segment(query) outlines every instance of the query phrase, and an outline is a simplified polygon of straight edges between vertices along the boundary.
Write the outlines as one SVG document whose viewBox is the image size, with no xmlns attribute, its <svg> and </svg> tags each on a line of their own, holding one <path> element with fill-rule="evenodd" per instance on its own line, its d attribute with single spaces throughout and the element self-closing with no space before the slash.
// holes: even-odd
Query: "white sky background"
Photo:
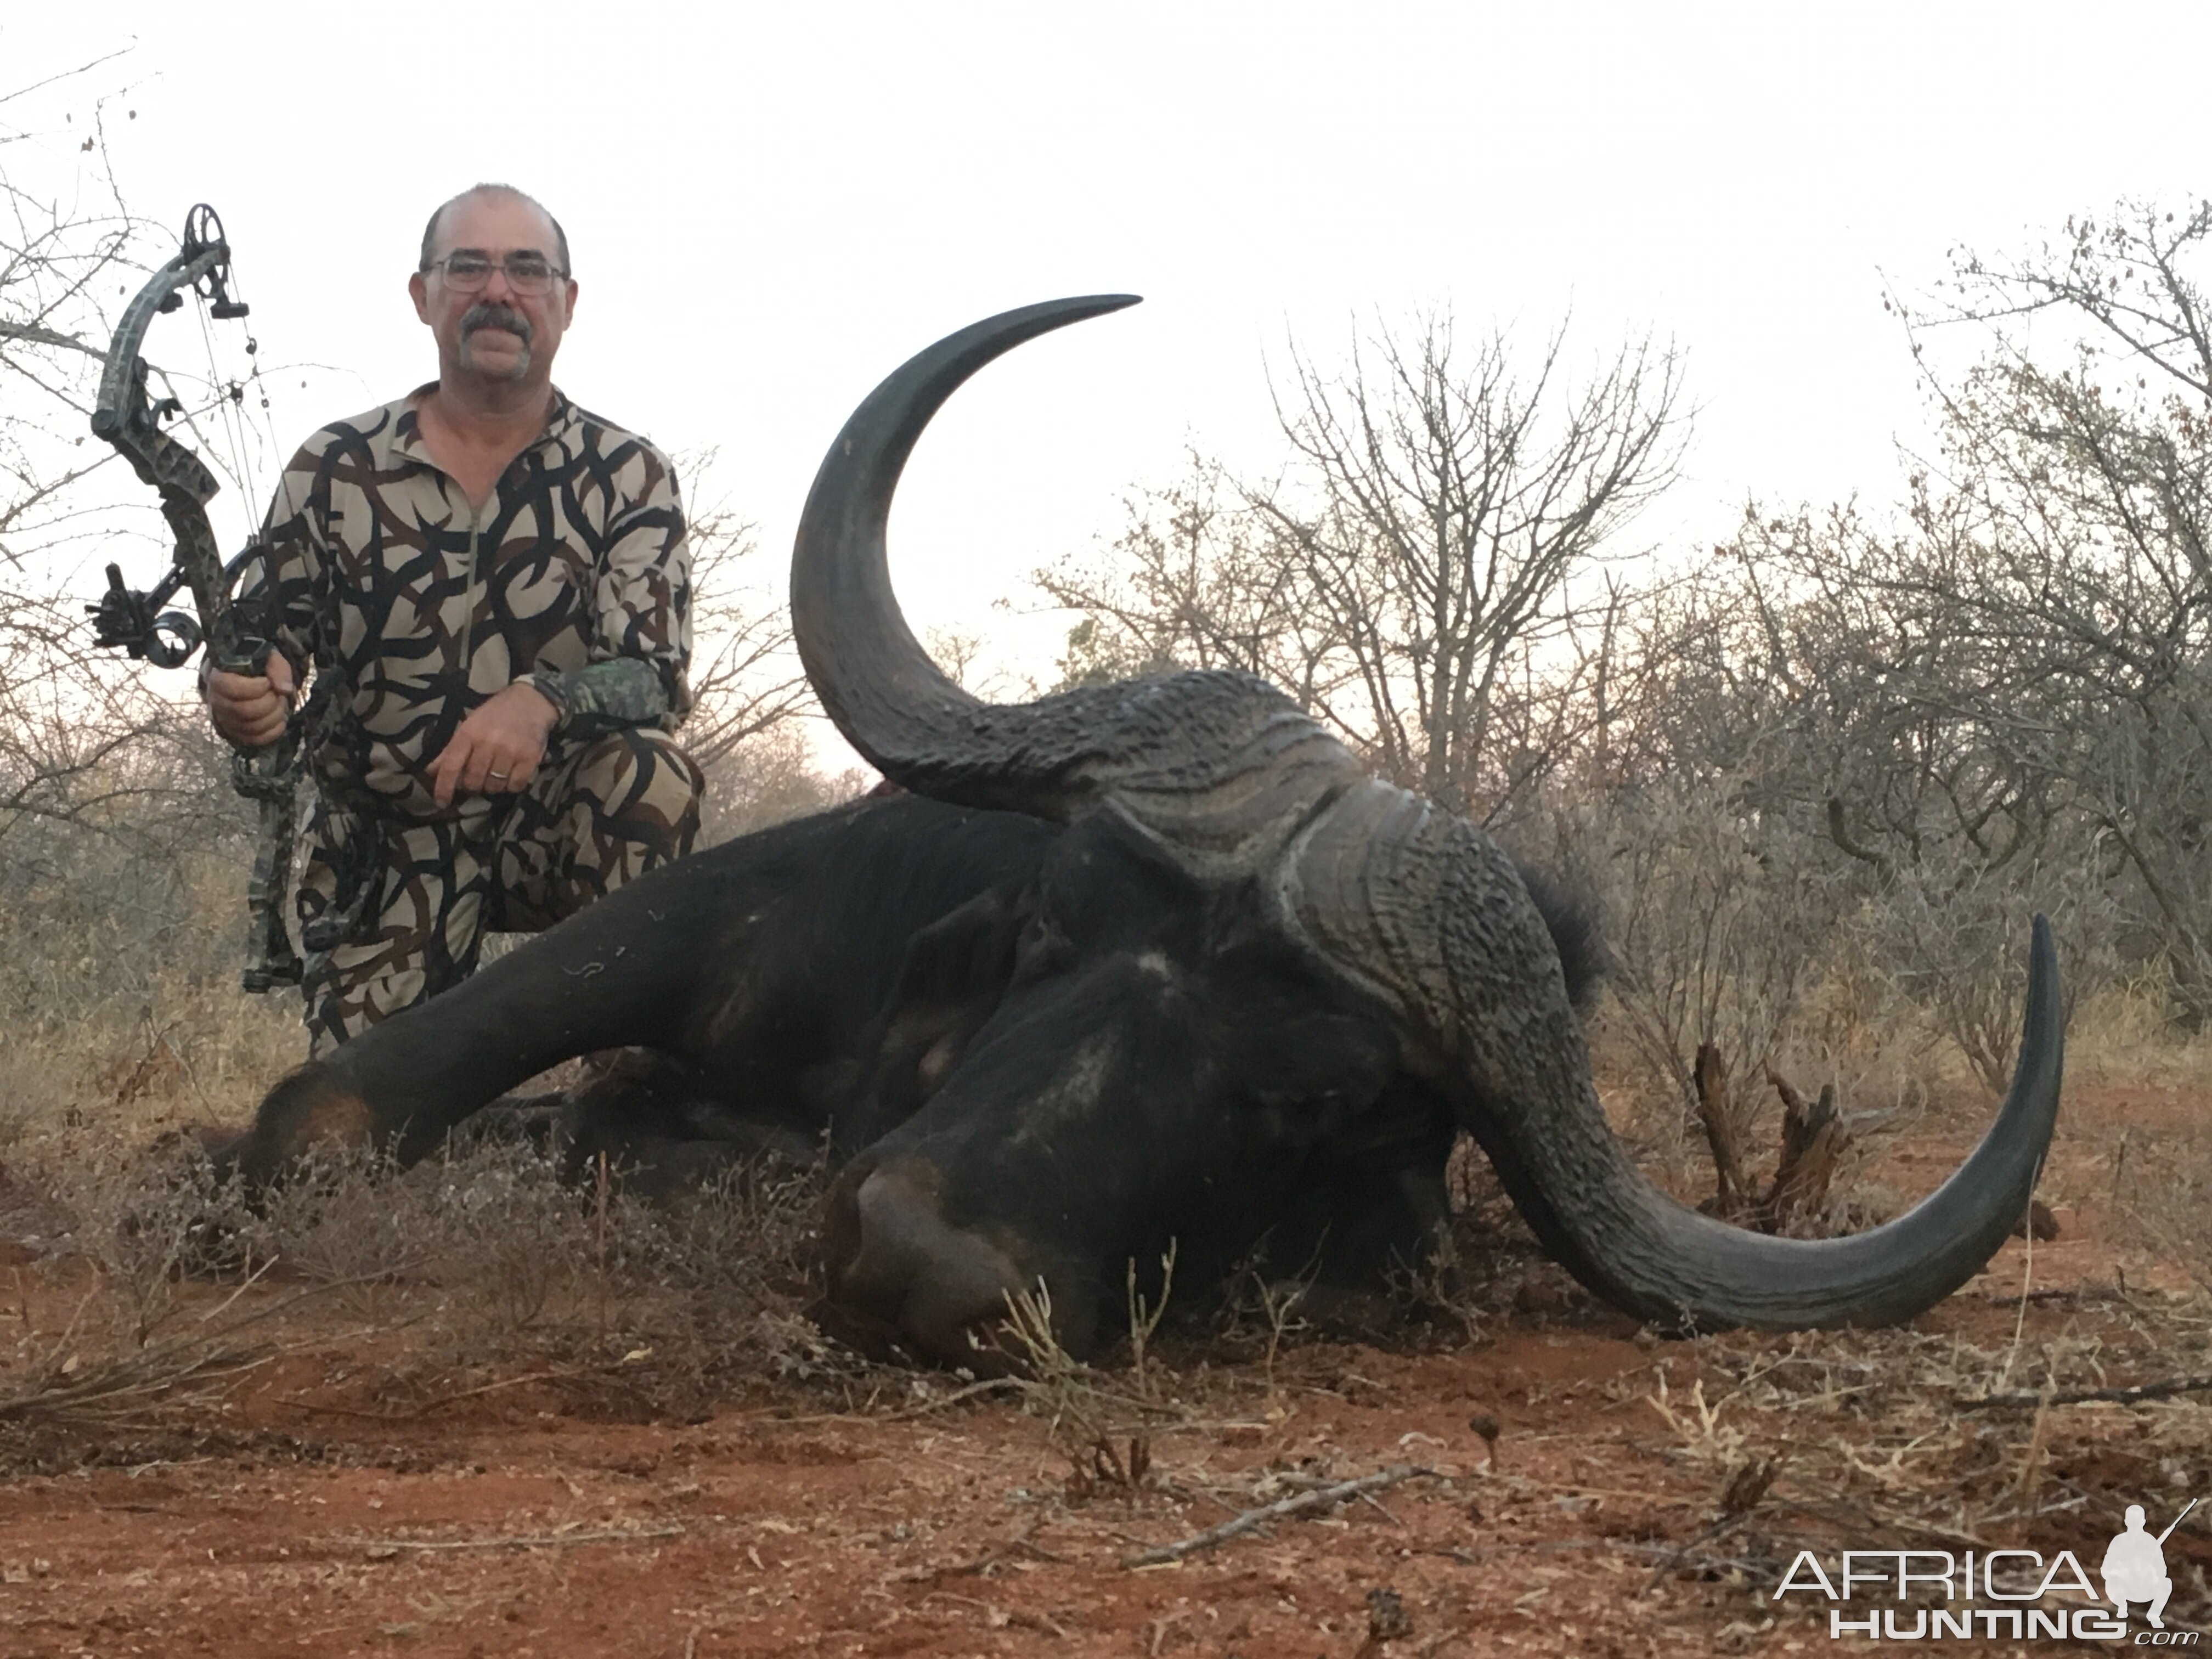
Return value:
<svg viewBox="0 0 2212 1659">
<path fill-rule="evenodd" d="M 1148 303 L 1021 349 L 958 393 L 916 452 L 893 525 L 893 572 L 914 624 L 984 633 L 1000 668 L 1048 673 L 1067 618 L 994 611 L 998 598 L 1033 611 L 1030 570 L 1115 532 L 1131 487 L 1171 478 L 1190 440 L 1250 468 L 1277 455 L 1265 370 L 1292 337 L 1324 364 L 1340 361 L 1355 315 L 1450 307 L 1464 333 L 1513 323 L 1533 347 L 1567 308 L 1587 359 L 1647 330 L 1684 348 L 1697 424 L 1682 484 L 1637 531 L 1679 550 L 1726 534 L 1748 493 L 1776 504 L 1897 497 L 1896 441 L 1919 441 L 1925 414 L 1882 283 L 1917 294 L 1942 276 L 1952 246 L 2008 252 L 2126 193 L 2173 199 L 2211 187 L 2212 129 L 2200 78 L 2212 49 L 2212 6 L 1628 4 L 1263 4 L 702 6 L 145 5 L 109 3 L 0 13 L 0 91 L 136 42 L 133 51 L 49 100 L 57 178 L 95 93 L 133 87 L 108 134 L 131 208 L 173 227 L 202 198 L 222 214 L 265 362 L 329 365 L 277 378 L 273 424 L 285 448 L 324 421 L 399 394 L 434 371 L 431 347 L 403 291 L 428 209 L 480 178 L 535 192 L 567 225 L 583 291 L 556 377 L 578 400 L 676 450 L 720 447 L 713 492 L 759 526 L 765 561 L 781 566 L 816 463 L 854 403 L 902 359 L 939 335 L 1006 307 L 1063 294 L 1128 289 Z M 172 321 L 149 354 L 199 367 L 199 342 Z M 250 506 L 228 491 L 213 509 L 227 544 L 243 543 Z"/>
</svg>

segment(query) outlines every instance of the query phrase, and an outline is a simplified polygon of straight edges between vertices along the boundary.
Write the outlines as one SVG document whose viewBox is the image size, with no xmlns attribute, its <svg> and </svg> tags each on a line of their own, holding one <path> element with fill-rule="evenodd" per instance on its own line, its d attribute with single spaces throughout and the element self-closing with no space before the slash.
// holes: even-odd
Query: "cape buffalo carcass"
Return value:
<svg viewBox="0 0 2212 1659">
<path fill-rule="evenodd" d="M 1109 818 L 1067 828 L 1025 814 L 958 807 L 908 795 L 863 800 L 720 844 L 622 889 L 426 1005 L 374 1028 L 275 1090 L 236 1154 L 254 1182 L 280 1176 L 284 1159 L 319 1140 L 378 1139 L 407 1163 L 431 1152 L 503 1089 L 565 1055 L 623 1043 L 624 1054 L 566 1103 L 556 1132 L 572 1171 L 604 1150 L 647 1192 L 665 1193 L 763 1150 L 807 1159 L 825 1137 L 850 1182 L 862 1157 L 996 1038 L 995 1018 L 1024 1004 L 1016 985 L 1064 978 L 1074 945 L 1097 963 L 1090 984 L 1058 1023 L 1138 1104 L 1113 1117 L 1078 1115 L 1054 1131 L 1055 1158 L 1122 1186 L 1097 1213 L 1095 1237 L 1061 1237 L 1054 1300 L 1084 1305 L 1071 1280 L 1112 1290 L 1124 1259 L 1149 1241 L 1176 1240 L 1181 1282 L 1197 1285 L 1261 1243 L 1278 1270 L 1306 1273 L 1354 1311 L 1396 1266 L 1418 1264 L 1448 1213 L 1444 1169 L 1455 1130 L 1449 1102 L 1413 1077 L 1389 1075 L 1389 1047 L 1358 1021 L 1332 1016 L 1305 966 L 1262 938 L 1206 940 L 1207 896 Z M 840 1334 L 961 1358 L 965 1338 L 919 1317 L 871 1318 L 848 1297 L 830 1313 Z M 1579 909 L 1530 878 L 1576 989 L 1595 976 L 1594 939 Z M 1355 1086 L 1317 1091 L 1323 1067 L 1377 1067 Z M 1281 1012 L 1310 1007 L 1310 1028 L 1285 1039 Z M 1023 1198 L 1004 1194 L 986 1224 L 1019 1216 Z M 1024 1130 L 1048 1130 L 1049 1091 Z"/>
<path fill-rule="evenodd" d="M 320 1139 L 377 1139 L 418 1157 L 464 1115 L 560 1057 L 626 1043 L 673 1055 L 700 1098 L 750 1121 L 833 1117 L 853 1154 L 831 1192 L 824 1226 L 829 1305 L 842 1321 L 951 1360 L 1004 1312 L 1007 1292 L 1046 1279 L 1065 1341 L 1085 1345 L 1122 1263 L 1207 1220 L 1286 1205 L 1357 1219 L 1364 1176 L 1339 1194 L 1312 1178 L 1315 1149 L 1383 1147 L 1370 1171 L 1425 1168 L 1455 1126 L 1472 1133 L 1544 1246 L 1598 1297 L 1667 1328 L 1795 1328 L 1901 1321 L 1946 1296 L 1986 1262 L 2024 1211 L 2055 1123 L 2063 1054 L 2060 990 L 2048 923 L 2034 921 L 2023 1046 L 2010 1091 L 1982 1144 L 1936 1194 L 1884 1227 L 1841 1240 L 1774 1239 L 1702 1217 L 1650 1185 L 1608 1131 L 1553 937 L 1516 866 L 1477 829 L 1364 774 L 1344 744 L 1264 680 L 1233 672 L 1186 672 L 1070 691 L 1018 706 L 984 705 L 945 678 L 912 637 L 890 588 L 885 529 L 896 481 L 928 419 L 972 373 L 1037 334 L 1133 302 L 1110 296 L 1048 302 L 989 319 L 925 350 L 884 381 L 854 414 L 823 464 L 803 515 L 792 570 L 794 632 L 825 708 L 860 752 L 921 800 L 835 815 L 830 868 L 854 872 L 842 896 L 793 921 L 771 902 L 799 875 L 779 859 L 826 821 L 767 832 L 742 870 L 703 854 L 641 880 L 428 1005 L 370 1032 L 272 1091 L 237 1154 L 257 1179 Z M 773 1042 L 842 1007 L 816 1036 L 821 1065 L 792 1079 Z M 950 865 L 972 896 L 949 915 L 910 899 L 944 891 Z"/>
</svg>

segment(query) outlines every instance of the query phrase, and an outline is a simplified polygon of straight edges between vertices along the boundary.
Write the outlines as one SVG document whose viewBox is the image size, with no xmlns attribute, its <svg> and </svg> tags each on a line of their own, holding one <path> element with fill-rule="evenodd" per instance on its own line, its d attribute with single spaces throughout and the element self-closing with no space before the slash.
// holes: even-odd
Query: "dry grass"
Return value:
<svg viewBox="0 0 2212 1659">
<path fill-rule="evenodd" d="M 76 1114 L 145 1136 L 181 1121 L 238 1121 L 278 1078 L 306 1057 L 299 997 L 288 989 L 253 997 L 238 989 L 247 925 L 245 894 L 253 853 L 246 811 L 221 782 L 208 782 L 168 829 L 119 809 L 118 821 L 58 823 L 40 836 L 19 830 L 0 851 L 0 913 L 7 916 L 10 950 L 0 957 L 0 1007 L 8 1011 L 9 1065 L 0 1070 L 0 1141 L 12 1125 L 35 1127 Z M 873 780 L 854 772 L 830 777 L 817 769 L 801 727 L 786 723 L 724 757 L 710 775 L 708 844 L 848 799 Z M 514 936 L 493 936 L 486 955 L 513 948 Z"/>
<path fill-rule="evenodd" d="M 1074 1358 L 1061 1344 L 1054 1328 L 1049 1290 L 1041 1279 L 1034 1288 L 1010 1298 L 1000 1346 L 1018 1368 L 1009 1382 L 1018 1390 L 1025 1409 L 1045 1420 L 1049 1440 L 1068 1465 L 1067 1495 L 1077 1502 L 1108 1492 L 1131 1495 L 1146 1487 L 1152 1472 L 1154 1437 L 1170 1427 L 1190 1427 L 1194 1414 L 1165 1390 L 1152 1348 L 1172 1292 L 1175 1258 L 1172 1247 L 1161 1261 L 1162 1284 L 1156 1301 L 1140 1292 L 1136 1263 L 1129 1263 L 1127 1279 L 1127 1366 L 1125 1373 L 1112 1373 Z"/>
<path fill-rule="evenodd" d="M 421 1418 L 547 1389 L 567 1413 L 685 1421 L 745 1398 L 810 1399 L 837 1413 L 944 1409 L 964 1385 L 865 1364 L 807 1325 L 805 1238 L 817 1194 L 809 1177 L 744 1170 L 678 1211 L 653 1212 L 610 1189 L 571 1190 L 526 1148 L 483 1145 L 401 1173 L 362 1157 L 335 1157 L 250 1215 L 159 1133 L 188 1118 L 231 1119 L 298 1054 L 293 1009 L 236 996 L 228 931 L 94 994 L 101 963 L 88 952 L 77 989 L 50 990 L 35 1045 L 15 1048 L 0 1091 L 0 1240 L 33 1240 L 18 1274 L 71 1299 L 67 1329 L 0 1348 L 0 1425 L 19 1464 L 121 1455 L 151 1432 L 203 1434 L 274 1368 L 313 1361 L 288 1396 L 315 1422 Z M 1990 1393 L 2031 1396 L 2212 1371 L 2212 1143 L 2190 1103 L 2212 1097 L 2212 1038 L 2178 1039 L 2161 1024 L 2158 987 L 2113 985 L 2075 1009 L 2068 1073 L 2075 1085 L 2166 1091 L 2178 1103 L 2155 1129 L 2063 1119 L 2071 1152 L 2045 1186 L 2054 1204 L 2102 1207 L 2122 1244 L 2118 1279 L 2034 1304 L 2043 1340 L 1881 1332 L 1659 1344 L 1619 1407 L 1650 1424 L 1641 1443 L 1668 1486 L 1703 1492 L 1698 1516 L 1652 1558 L 1658 1571 L 1748 1581 L 1783 1568 L 1796 1549 L 1927 1541 L 1939 1549 L 2050 1540 L 2101 1550 L 2113 1507 L 2154 1492 L 2212 1488 L 2212 1396 L 1975 1408 Z M 1079 1365 L 1050 1341 L 1048 1308 L 1018 1309 L 1010 1340 L 1025 1370 L 1012 1389 L 1042 1423 L 1071 1495 L 1153 1501 L 1190 1446 L 1294 1395 L 1307 1314 L 1297 1278 L 1254 1274 L 1229 1298 L 1227 1322 L 1160 1361 L 1158 1306 L 1132 1302 L 1132 1347 L 1108 1364 Z M 1455 1164 L 1455 1225 L 1448 1260 L 1407 1279 L 1394 1343 L 1474 1352 L 1528 1331 L 1602 1321 L 1579 1288 L 1540 1255 L 1479 1158 Z M 1860 1219 L 1901 1203 L 1888 1154 L 1900 1134 L 1967 1133 L 1988 1101 L 1964 1059 L 1907 1026 L 1829 1049 L 1831 1070 L 1798 1074 L 1800 1087 L 1840 1080 L 1860 1144 L 1838 1194 Z M 1686 1198 L 1703 1197 L 1711 1178 L 1672 1105 L 1615 1070 L 1605 1093 L 1644 1137 L 1654 1172 Z M 1296 1489 L 1280 1469 L 1221 1485 L 1217 1500 L 1243 1509 Z M 2204 1586 L 2185 1572 L 2174 1610 L 2186 1622 L 2212 1616 Z M 233 893 L 221 868 L 207 908 L 222 915 Z"/>
<path fill-rule="evenodd" d="M 0 1006 L 9 1007 L 8 1066 L 0 1069 L 0 1239 L 37 1257 L 27 1271 L 50 1283 L 84 1281 L 64 1352 L 21 1346 L 0 1370 L 0 1410 L 27 1422 L 67 1400 L 128 1397 L 131 1422 L 171 1394 L 179 1420 L 192 1416 L 211 1377 L 234 1375 L 224 1325 L 195 1324 L 210 1283 L 258 1322 L 278 1301 L 295 1310 L 240 1351 L 265 1358 L 313 1324 L 342 1319 L 372 1345 L 387 1336 L 376 1364 L 397 1397 L 429 1399 L 504 1364 L 620 1372 L 623 1410 L 692 1409 L 769 1376 L 846 1385 L 859 1369 L 805 1325 L 802 1245 L 815 1194 L 808 1181 L 741 1170 L 675 1214 L 652 1213 L 611 1187 L 603 1201 L 562 1188 L 544 1162 L 517 1146 L 483 1146 L 401 1173 L 363 1154 L 328 1153 L 254 1214 L 214 1186 L 177 1131 L 194 1123 L 239 1123 L 269 1086 L 305 1055 L 296 994 L 249 998 L 237 991 L 250 848 L 220 791 L 206 820 L 159 843 L 131 822 L 110 835 L 88 821 L 9 843 L 0 880 L 14 949 L 0 963 Z M 731 759 L 716 780 L 721 834 L 823 805 L 852 788 L 812 773 L 795 732 Z M 58 1417 L 90 1431 L 99 1416 L 72 1407 Z"/>
<path fill-rule="evenodd" d="M 982 1391 L 1012 1391 L 1042 1425 L 1070 1499 L 1151 1506 L 1195 1492 L 1231 1510 L 1254 1510 L 1340 1479 L 1346 1471 L 1271 1465 L 1226 1474 L 1207 1455 L 1232 1426 L 1243 1439 L 1304 1390 L 1293 1280 L 1224 1342 L 1202 1339 L 1162 1363 L 1160 1299 L 1129 1295 L 1129 1345 L 1107 1364 L 1080 1364 L 1055 1342 L 1042 1296 L 1013 1309 L 1006 1341 L 1024 1366 L 1019 1377 L 964 1385 L 861 1364 L 803 1323 L 804 1239 L 817 1194 L 808 1179 L 755 1169 L 673 1212 L 647 1211 L 618 1192 L 564 1188 L 537 1155 L 515 1146 L 485 1146 L 401 1173 L 365 1158 L 332 1158 L 258 1214 L 245 1215 L 170 1152 L 129 1152 L 111 1128 L 36 1128 L 5 1150 L 13 1194 L 46 1206 L 48 1254 L 28 1270 L 76 1298 L 69 1330 L 20 1346 L 0 1370 L 0 1425 L 18 1467 L 144 1455 L 149 1433 L 208 1433 L 246 1386 L 305 1356 L 316 1378 L 285 1395 L 325 1423 L 417 1419 L 550 1389 L 568 1415 L 688 1421 L 766 1389 L 784 1408 L 808 1395 L 839 1415 L 945 1410 Z M 1635 1541 L 1652 1574 L 1771 1585 L 1800 1547 L 2101 1548 L 2124 1504 L 2212 1485 L 2212 1395 L 2069 1405 L 2069 1392 L 2212 1371 L 2212 1308 L 2201 1293 L 2153 1292 L 2130 1282 L 2039 1293 L 2031 1338 L 2002 1306 L 1960 1336 L 1909 1330 L 1657 1342 L 1603 1389 L 1678 1522 Z M 1484 1171 L 1457 1168 L 1459 1274 L 1401 1340 L 1468 1350 L 1603 1320 L 1531 1243 Z M 2202 1241 L 2197 1166 L 2174 1157 L 2125 1182 L 2143 1217 Z M 1508 1454 L 1463 1481 L 1480 1502 L 1527 1483 Z M 2171 1617 L 2212 1618 L 2212 1594 L 2184 1565 Z M 1967 1299 L 2002 1298 L 2004 1287 L 1983 1284 Z"/>
<path fill-rule="evenodd" d="M 402 1171 L 364 1153 L 328 1153 L 253 1208 L 211 1180 L 204 1163 L 176 1142 L 134 1148 L 82 1126 L 18 1144 L 7 1161 L 9 1216 L 46 1219 L 31 1273 L 74 1298 L 75 1313 L 59 1337 L 25 1338 L 0 1367 L 0 1419 L 85 1437 L 200 1419 L 223 1388 L 275 1356 L 312 1349 L 348 1352 L 349 1395 L 403 1413 L 475 1390 L 488 1376 L 553 1371 L 623 1414 L 687 1414 L 770 1380 L 836 1382 L 855 1369 L 800 1320 L 805 1243 L 817 1195 L 811 1177 L 738 1169 L 672 1212 L 647 1208 L 618 1189 L 580 1194 L 531 1148 L 493 1144 Z"/>
<path fill-rule="evenodd" d="M 2065 1334 L 2023 1348 L 1900 1331 L 1814 1334 L 1786 1339 L 1711 1338 L 1662 1358 L 1646 1403 L 1665 1433 L 1650 1455 L 1696 1474 L 1710 1493 L 1706 1528 L 1684 1558 L 1776 1582 L 1797 1551 L 1917 1546 L 1944 1550 L 2069 1547 L 2094 1565 L 2125 1505 L 2163 1494 L 2200 1492 L 2212 1479 L 2212 1403 L 2203 1393 L 2145 1401 L 2064 1403 L 2069 1392 L 2102 1388 L 2114 1376 L 2212 1372 L 2203 1304 L 2114 1296 L 2085 1298 Z M 2212 1614 L 2212 1588 L 2194 1563 L 2179 1571 L 2174 1609 L 2186 1626 Z M 2027 1403 L 1988 1406 L 1990 1395 Z"/>
</svg>

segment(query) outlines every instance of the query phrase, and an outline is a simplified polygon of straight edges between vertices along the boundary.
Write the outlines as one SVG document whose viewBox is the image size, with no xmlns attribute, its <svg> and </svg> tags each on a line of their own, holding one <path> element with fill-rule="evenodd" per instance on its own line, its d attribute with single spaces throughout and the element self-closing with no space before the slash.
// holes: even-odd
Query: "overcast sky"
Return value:
<svg viewBox="0 0 2212 1659">
<path fill-rule="evenodd" d="M 720 447 L 714 486 L 781 564 L 816 462 L 853 404 L 903 356 L 950 330 L 1006 307 L 1066 293 L 1131 290 L 1147 303 L 1023 349 L 962 392 L 918 451 L 894 526 L 894 573 L 917 625 L 1004 630 L 1016 664 L 1042 667 L 1065 619 L 1009 620 L 988 608 L 1040 563 L 1113 532 L 1128 488 L 1172 475 L 1187 441 L 1255 466 L 1273 455 L 1267 371 L 1291 338 L 1324 363 L 1341 357 L 1356 317 L 1449 306 L 1465 331 L 1504 321 L 1535 341 L 1568 310 L 1589 357 L 1647 331 L 1684 349 L 1697 422 L 1683 485 L 1642 532 L 1686 546 L 1723 533 L 1744 500 L 1894 499 L 1897 441 L 1918 441 L 1924 413 L 1883 285 L 1914 294 L 1940 277 L 1954 244 L 2007 252 L 2124 194 L 2180 198 L 2212 183 L 2203 66 L 2212 56 L 2212 6 L 1504 4 L 1253 4 L 723 6 L 157 6 L 104 3 L 0 13 L 0 91 L 126 46 L 128 54 L 34 105 L 49 137 L 5 154 L 11 177 L 65 161 L 95 92 L 131 89 L 108 110 L 116 166 L 134 210 L 171 225 L 203 198 L 224 217 L 265 360 L 329 366 L 283 378 L 274 416 L 283 443 L 428 379 L 434 360 L 403 290 L 427 211 L 473 180 L 507 179 L 538 195 L 566 223 L 583 293 L 556 377 L 578 400 L 678 451 Z M 226 539 L 243 538 L 246 507 L 230 494 L 217 507 Z"/>
</svg>

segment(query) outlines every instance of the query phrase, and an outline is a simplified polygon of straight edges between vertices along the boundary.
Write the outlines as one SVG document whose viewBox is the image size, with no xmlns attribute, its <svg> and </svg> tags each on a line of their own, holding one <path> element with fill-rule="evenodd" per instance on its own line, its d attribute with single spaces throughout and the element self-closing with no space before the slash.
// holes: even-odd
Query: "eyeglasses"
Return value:
<svg viewBox="0 0 2212 1659">
<path fill-rule="evenodd" d="M 519 295 L 535 298 L 548 293 L 556 277 L 565 278 L 570 273 L 554 268 L 542 254 L 533 252 L 514 252 L 497 263 L 478 252 L 459 251 L 423 266 L 422 271 L 441 270 L 447 285 L 459 292 L 473 292 L 485 288 L 495 268 L 502 270 L 510 287 Z"/>
</svg>

